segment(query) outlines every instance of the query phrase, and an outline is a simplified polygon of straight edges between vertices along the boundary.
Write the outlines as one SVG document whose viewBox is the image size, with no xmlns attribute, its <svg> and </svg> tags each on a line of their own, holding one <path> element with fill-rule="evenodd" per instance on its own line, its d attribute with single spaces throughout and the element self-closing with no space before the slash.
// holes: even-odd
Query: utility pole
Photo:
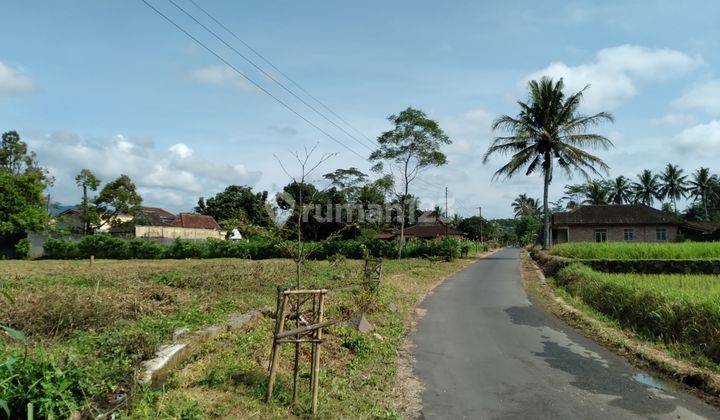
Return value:
<svg viewBox="0 0 720 420">
<path fill-rule="evenodd" d="M 448 233 L 448 216 L 449 218 L 448 211 L 448 188 L 446 185 L 445 190 L 445 219 L 446 217 L 445 224 L 445 236 L 447 239 Z"/>
<path fill-rule="evenodd" d="M 480 205 L 478 208 L 479 212 L 480 222 L 480 239 L 481 243 L 484 243 L 483 238 L 483 225 L 482 212 L 482 208 Z"/>
</svg>

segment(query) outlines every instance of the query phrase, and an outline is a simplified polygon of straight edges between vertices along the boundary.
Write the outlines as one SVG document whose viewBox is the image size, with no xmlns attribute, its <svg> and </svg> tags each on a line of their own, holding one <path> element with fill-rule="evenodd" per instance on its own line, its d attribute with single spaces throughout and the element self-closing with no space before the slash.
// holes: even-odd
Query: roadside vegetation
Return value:
<svg viewBox="0 0 720 420">
<path fill-rule="evenodd" d="M 297 408 L 289 408 L 283 370 L 274 404 L 266 407 L 261 398 L 273 322 L 267 318 L 249 332 L 224 336 L 218 344 L 210 344 L 186 370 L 171 379 L 163 391 L 151 391 L 135 385 L 141 361 L 150 358 L 158 345 L 169 342 L 176 327 L 194 329 L 224 320 L 231 313 L 275 305 L 276 284 L 291 284 L 296 266 L 291 260 L 207 260 L 155 261 L 142 260 L 128 261 L 96 260 L 91 266 L 88 261 L 1 261 L 3 276 L 3 291 L 15 297 L 13 302 L 0 304 L 0 323 L 25 332 L 27 343 L 7 337 L 0 340 L 0 393 L 14 416 L 22 416 L 28 402 L 34 402 L 36 414 L 45 417 L 66 417 L 75 411 L 94 416 L 110 407 L 112 401 L 130 395 L 120 410 L 138 417 L 187 418 L 214 416 L 242 417 L 253 413 L 281 417 L 307 414 L 303 400 Z M 374 416 L 393 416 L 392 380 L 395 372 L 395 357 L 404 336 L 411 306 L 435 283 L 471 260 L 461 259 L 449 263 L 423 259 L 385 260 L 382 292 L 367 312 L 382 340 L 341 326 L 331 328 L 324 346 L 321 407 L 327 413 L 370 413 Z M 362 272 L 362 261 L 339 258 L 328 261 L 306 261 L 302 267 L 306 287 L 325 287 L 336 289 L 359 282 Z M 329 300 L 329 319 L 345 319 L 356 311 L 362 297 L 352 292 L 340 292 Z"/>
<path fill-rule="evenodd" d="M 85 237 L 78 242 L 49 238 L 44 246 L 46 258 L 55 259 L 86 259 L 92 257 L 110 259 L 173 259 L 196 258 L 244 258 L 255 259 L 288 258 L 293 256 L 294 245 L 292 241 L 275 238 L 257 238 L 241 241 L 230 241 L 211 238 L 205 241 L 193 241 L 177 239 L 170 245 L 162 245 L 158 243 L 141 239 L 128 240 L 106 234 L 98 234 Z M 387 258 L 396 258 L 400 247 L 399 242 L 369 238 L 355 239 L 337 239 L 320 242 L 305 242 L 304 246 L 309 258 L 318 260 L 336 257 L 361 258 L 368 256 Z M 473 250 L 477 250 L 477 244 L 468 240 L 448 237 L 437 241 L 417 241 L 409 242 L 404 246 L 403 256 L 408 258 L 449 256 L 454 259 Z"/>
<path fill-rule="evenodd" d="M 567 243 L 555 245 L 551 250 L 551 254 L 563 257 L 578 259 L 607 259 L 630 260 L 655 259 L 670 259 L 674 260 L 691 259 L 720 259 L 720 242 L 693 242 L 671 243 L 635 243 L 615 242 L 595 243 L 587 242 L 585 243 Z"/>
<path fill-rule="evenodd" d="M 667 275 L 610 274 L 597 272 L 577 262 L 559 271 L 554 280 L 563 292 L 596 311 L 602 316 L 621 327 L 632 331 L 642 338 L 661 345 L 675 355 L 704 367 L 720 371 L 720 285 L 716 275 L 685 275 L 679 274 Z"/>
</svg>

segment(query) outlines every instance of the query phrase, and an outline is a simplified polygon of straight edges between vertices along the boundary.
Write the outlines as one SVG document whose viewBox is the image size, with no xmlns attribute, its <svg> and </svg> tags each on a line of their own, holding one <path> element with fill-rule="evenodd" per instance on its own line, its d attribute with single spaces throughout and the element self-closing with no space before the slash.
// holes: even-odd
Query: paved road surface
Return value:
<svg viewBox="0 0 720 420">
<path fill-rule="evenodd" d="M 565 419 L 687 418 L 720 418 L 720 413 L 695 397 L 664 383 L 631 366 L 623 359 L 603 349 L 530 302 L 521 282 L 519 267 L 519 250 L 508 248 L 476 263 L 442 284 L 420 306 L 427 310 L 414 335 L 416 364 L 415 371 L 426 387 L 423 396 L 423 416 L 428 419 L 472 418 Z"/>
</svg>

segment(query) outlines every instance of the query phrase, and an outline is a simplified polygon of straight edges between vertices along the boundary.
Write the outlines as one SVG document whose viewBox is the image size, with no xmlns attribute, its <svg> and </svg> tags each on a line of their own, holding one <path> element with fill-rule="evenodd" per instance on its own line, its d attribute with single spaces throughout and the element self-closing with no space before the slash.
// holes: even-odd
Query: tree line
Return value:
<svg viewBox="0 0 720 420">
<path fill-rule="evenodd" d="M 400 253 L 404 242 L 404 227 L 415 218 L 418 199 L 411 189 L 422 170 L 447 164 L 447 158 L 440 148 L 452 142 L 437 123 L 420 110 L 408 108 L 387 118 L 393 127 L 377 137 L 377 147 L 367 158 L 373 165 L 369 174 L 354 167 L 342 168 L 324 174 L 320 182 L 293 178 L 273 200 L 267 191 L 253 191 L 251 186 L 231 185 L 212 197 L 200 197 L 193 211 L 200 214 L 213 216 L 225 229 L 239 228 L 250 234 L 269 234 L 290 237 L 297 231 L 305 240 L 322 240 L 337 232 L 346 238 L 396 228 L 400 233 Z M 58 223 L 49 223 L 50 198 L 45 195 L 45 190 L 53 184 L 53 180 L 46 170 L 39 166 L 36 157 L 15 130 L 3 134 L 0 156 L 0 239 L 4 245 L 17 243 L 29 231 L 60 228 Z M 129 230 L 127 225 L 144 222 L 140 208 L 143 200 L 131 178 L 123 174 L 104 183 L 90 168 L 84 168 L 74 178 L 82 197 L 75 210 L 82 225 L 73 227 L 78 233 L 89 234 L 108 227 L 118 230 Z M 377 211 L 378 206 L 392 207 L 391 218 L 369 217 L 359 220 L 347 219 L 347 212 L 320 222 L 314 216 L 328 218 L 328 212 L 344 207 L 362 210 L 366 215 Z M 311 207 L 319 211 L 303 221 L 300 212 Z"/>
<path fill-rule="evenodd" d="M 720 176 L 713 174 L 709 168 L 701 167 L 688 175 L 685 170 L 676 165 L 668 163 L 661 173 L 654 173 L 650 170 L 646 169 L 637 174 L 634 180 L 623 175 L 608 179 L 592 179 L 583 183 L 565 185 L 563 196 L 550 204 L 550 213 L 575 209 L 581 205 L 640 204 L 652 206 L 660 203 L 660 209 L 692 221 L 720 221 Z M 513 214 L 518 218 L 528 214 L 542 215 L 540 200 L 521 194 L 512 203 Z M 689 198 L 689 204 L 684 211 L 678 212 L 677 201 Z"/>
</svg>

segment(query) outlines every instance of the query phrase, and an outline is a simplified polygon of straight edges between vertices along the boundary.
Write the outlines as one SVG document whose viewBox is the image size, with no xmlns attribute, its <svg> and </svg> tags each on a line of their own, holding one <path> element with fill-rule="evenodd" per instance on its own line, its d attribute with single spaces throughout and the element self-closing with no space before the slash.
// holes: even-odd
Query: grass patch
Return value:
<svg viewBox="0 0 720 420">
<path fill-rule="evenodd" d="M 289 358 L 286 353 L 279 377 L 278 396 L 269 407 L 262 402 L 273 321 L 265 319 L 249 333 L 228 334 L 204 348 L 186 368 L 169 381 L 161 391 L 150 391 L 133 385 L 142 361 L 150 357 L 158 345 L 169 342 L 176 327 L 196 328 L 223 321 L 228 314 L 275 304 L 276 284 L 292 285 L 295 267 L 291 260 L 266 260 L 210 259 L 206 260 L 97 260 L 91 267 L 87 261 L 0 261 L 0 284 L 16 299 L 0 306 L 0 323 L 21 329 L 30 337 L 27 346 L 0 336 L 0 396 L 9 402 L 14 417 L 23 417 L 27 401 L 34 402 L 39 417 L 65 417 L 76 411 L 88 416 L 98 415 L 115 395 L 133 390 L 125 415 L 142 418 L 277 417 L 307 416 L 310 402 L 302 399 L 297 407 L 289 407 Z M 325 416 L 340 412 L 346 417 L 356 417 L 359 412 L 376 417 L 394 417 L 391 383 L 395 372 L 395 358 L 405 333 L 405 322 L 418 299 L 441 278 L 469 262 L 461 259 L 449 263 L 415 259 L 385 261 L 383 271 L 385 283 L 369 316 L 384 339 L 362 336 L 341 327 L 329 329 L 322 354 L 321 401 Z M 363 267 L 362 260 L 308 261 L 302 268 L 305 287 L 333 289 L 359 282 Z M 356 310 L 359 300 L 355 293 L 341 292 L 328 299 L 328 318 L 344 317 Z M 303 387 L 309 379 L 308 367 L 304 365 Z M 396 313 L 387 309 L 390 302 L 397 304 Z M 307 400 L 305 388 L 300 395 Z"/>
<path fill-rule="evenodd" d="M 621 327 L 630 329 L 641 337 L 664 345 L 674 353 L 717 371 L 720 366 L 720 283 L 717 276 L 671 274 L 663 275 L 617 274 L 599 273 L 581 264 L 573 264 L 559 271 L 555 280 L 575 298 L 614 321 Z"/>
<path fill-rule="evenodd" d="M 660 259 L 680 260 L 685 259 L 720 259 L 720 242 L 692 242 L 670 243 L 641 243 L 607 242 L 601 243 L 581 242 L 579 243 L 567 243 L 555 245 L 551 250 L 551 254 L 563 257 L 578 259 L 610 259 L 627 260 Z"/>
</svg>

